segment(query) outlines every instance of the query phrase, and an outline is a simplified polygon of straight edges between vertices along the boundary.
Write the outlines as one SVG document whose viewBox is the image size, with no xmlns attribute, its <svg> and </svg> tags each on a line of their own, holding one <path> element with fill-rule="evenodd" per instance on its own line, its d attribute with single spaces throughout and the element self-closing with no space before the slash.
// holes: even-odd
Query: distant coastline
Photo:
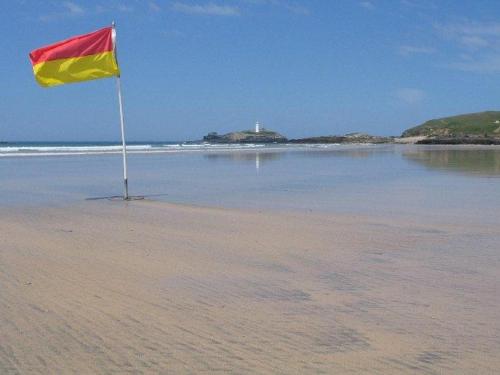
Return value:
<svg viewBox="0 0 500 375">
<path fill-rule="evenodd" d="M 200 145 L 249 145 L 256 144 L 260 145 L 285 144 L 408 144 L 435 145 L 500 145 L 500 111 L 488 111 L 448 117 L 430 120 L 420 125 L 407 129 L 399 136 L 381 136 L 358 132 L 341 135 L 324 135 L 299 138 L 290 138 L 276 131 L 268 129 L 233 131 L 222 135 L 215 132 L 210 132 L 201 139 L 180 141 L 128 141 L 127 145 L 130 151 L 144 147 L 158 148 L 171 146 L 176 147 Z M 14 154 L 13 148 L 19 149 L 18 152 L 75 151 L 87 151 L 86 148 L 110 148 L 105 151 L 117 151 L 112 148 L 121 148 L 121 142 L 115 141 L 0 141 L 0 145 L 5 148 L 4 152 Z"/>
<path fill-rule="evenodd" d="M 363 133 L 351 133 L 343 135 L 328 135 L 291 139 L 275 131 L 262 128 L 257 124 L 255 130 L 236 131 L 220 135 L 216 132 L 212 132 L 202 138 L 204 142 L 227 144 L 248 143 L 278 143 L 303 144 L 385 144 L 383 143 L 441 145 L 445 144 L 456 145 L 461 144 L 484 145 L 500 145 L 500 111 L 487 111 L 430 120 L 420 125 L 411 128 L 404 131 L 401 136 L 380 136 Z"/>
</svg>

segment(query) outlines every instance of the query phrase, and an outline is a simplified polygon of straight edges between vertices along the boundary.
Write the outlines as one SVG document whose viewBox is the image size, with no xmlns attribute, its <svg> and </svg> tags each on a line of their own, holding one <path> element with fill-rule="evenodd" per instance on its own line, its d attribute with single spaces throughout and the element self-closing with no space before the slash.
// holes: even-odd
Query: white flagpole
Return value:
<svg viewBox="0 0 500 375">
<path fill-rule="evenodd" d="M 127 163 L 126 145 L 125 138 L 124 118 L 123 113 L 123 108 L 121 90 L 121 85 L 120 76 L 117 76 L 117 85 L 119 105 L 120 115 L 121 130 L 122 144 L 123 166 L 124 186 L 124 200 L 129 200 L 128 189 Z"/>
<path fill-rule="evenodd" d="M 121 90 L 121 84 L 120 75 L 118 75 L 116 79 L 119 105 L 120 121 L 121 129 L 122 147 L 123 165 L 124 187 L 124 200 L 129 200 L 128 187 L 127 162 L 126 146 L 125 135 L 125 131 L 123 109 L 122 97 Z M 115 41 L 115 24 L 114 20 L 112 24 L 113 30 L 113 36 Z M 115 45 L 115 59 L 116 57 L 116 43 Z"/>
</svg>

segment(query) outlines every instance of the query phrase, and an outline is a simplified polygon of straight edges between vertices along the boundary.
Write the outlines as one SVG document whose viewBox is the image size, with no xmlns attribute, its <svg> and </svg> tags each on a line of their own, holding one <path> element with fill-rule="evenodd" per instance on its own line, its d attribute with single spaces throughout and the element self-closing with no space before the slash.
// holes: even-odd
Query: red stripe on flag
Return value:
<svg viewBox="0 0 500 375">
<path fill-rule="evenodd" d="M 108 27 L 88 34 L 76 36 L 66 40 L 34 50 L 30 54 L 30 59 L 33 65 L 46 61 L 86 56 L 111 51 L 113 50 L 112 31 L 112 27 Z"/>
</svg>

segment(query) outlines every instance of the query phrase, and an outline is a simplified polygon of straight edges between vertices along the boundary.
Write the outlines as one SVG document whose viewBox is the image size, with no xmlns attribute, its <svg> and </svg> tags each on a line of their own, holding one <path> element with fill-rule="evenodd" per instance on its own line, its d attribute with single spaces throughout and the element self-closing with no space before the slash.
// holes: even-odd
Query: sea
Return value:
<svg viewBox="0 0 500 375">
<path fill-rule="evenodd" d="M 463 220 L 492 224 L 500 223 L 500 146 L 468 146 L 400 145 L 393 144 L 373 145 L 320 144 L 316 145 L 262 144 L 227 145 L 202 143 L 162 142 L 129 142 L 128 147 L 128 170 L 130 194 L 139 198 L 202 206 L 286 211 L 335 212 L 356 215 L 378 215 L 402 217 L 438 218 L 445 221 L 459 217 Z M 0 145 L 0 207 L 49 205 L 54 206 L 100 199 L 115 199 L 123 194 L 123 177 L 121 147 L 117 142 L 14 142 Z"/>
</svg>

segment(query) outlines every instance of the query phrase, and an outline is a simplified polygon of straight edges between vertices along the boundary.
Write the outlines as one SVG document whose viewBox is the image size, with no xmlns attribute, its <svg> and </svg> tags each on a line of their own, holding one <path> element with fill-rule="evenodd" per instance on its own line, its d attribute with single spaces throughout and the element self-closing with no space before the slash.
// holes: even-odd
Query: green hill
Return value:
<svg viewBox="0 0 500 375">
<path fill-rule="evenodd" d="M 467 114 L 431 120 L 421 125 L 406 130 L 402 135 L 404 137 L 418 136 L 437 137 L 465 137 L 469 136 L 476 137 L 500 137 L 500 111 L 488 111 L 476 113 Z"/>
</svg>

